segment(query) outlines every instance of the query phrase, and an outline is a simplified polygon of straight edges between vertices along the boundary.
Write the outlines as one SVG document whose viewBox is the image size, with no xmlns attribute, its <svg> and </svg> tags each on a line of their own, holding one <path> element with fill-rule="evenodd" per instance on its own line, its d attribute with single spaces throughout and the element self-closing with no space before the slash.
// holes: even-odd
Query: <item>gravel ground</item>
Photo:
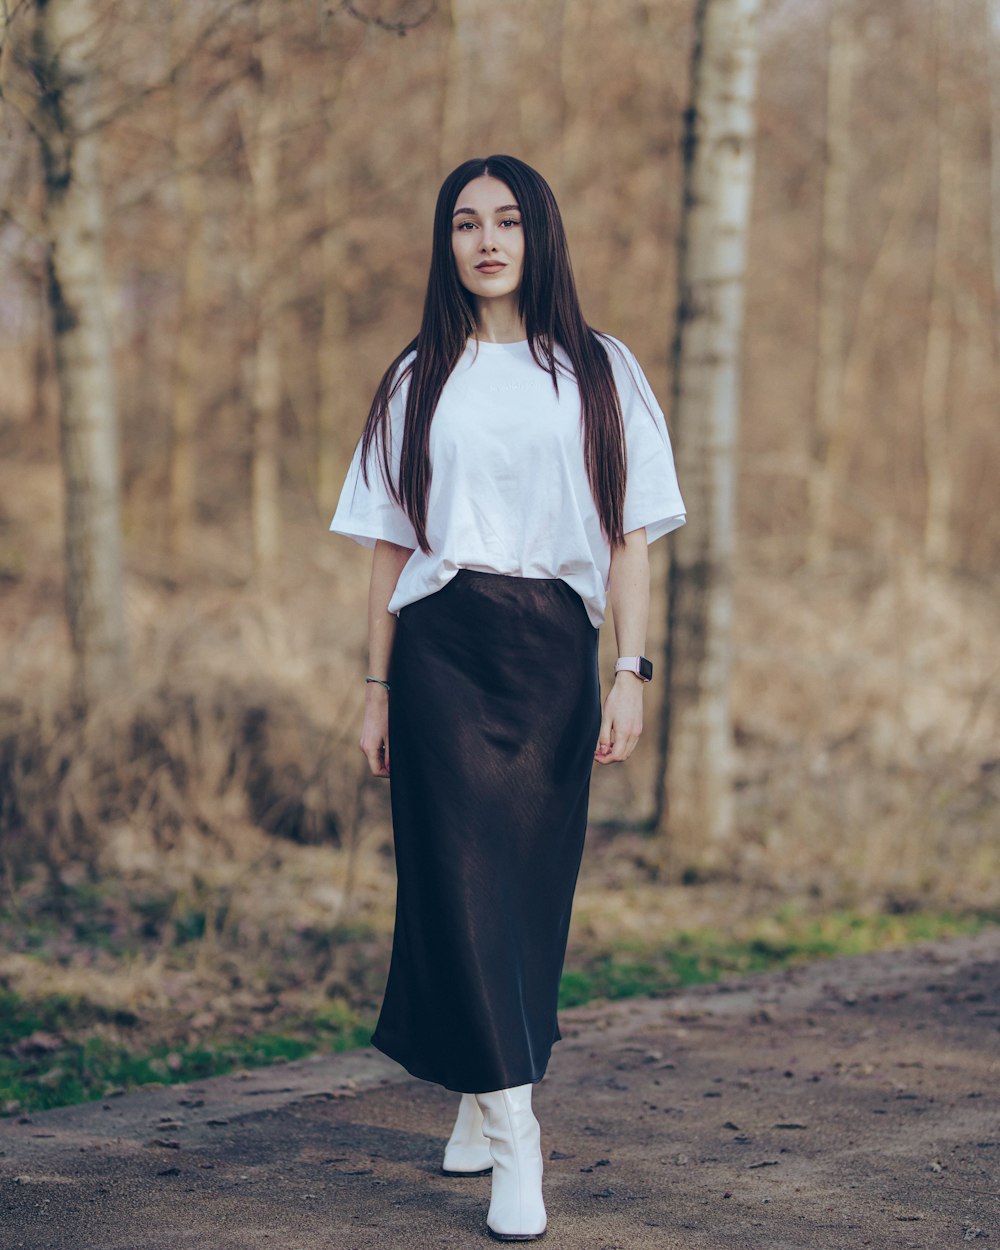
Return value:
<svg viewBox="0 0 1000 1250">
<path fill-rule="evenodd" d="M 535 1097 L 546 1161 L 547 1246 L 554 1250 L 713 1250 L 942 1249 L 967 1243 L 1000 1245 L 1000 927 L 976 936 L 737 980 L 661 999 L 640 999 L 561 1012 L 563 1035 Z M 439 1172 L 440 1156 L 453 1119 L 456 1095 L 410 1077 L 384 1056 L 367 1049 L 0 1121 L 0 1250 L 366 1250 L 491 1245 L 485 1230 L 490 1178 L 450 1179 Z"/>
</svg>

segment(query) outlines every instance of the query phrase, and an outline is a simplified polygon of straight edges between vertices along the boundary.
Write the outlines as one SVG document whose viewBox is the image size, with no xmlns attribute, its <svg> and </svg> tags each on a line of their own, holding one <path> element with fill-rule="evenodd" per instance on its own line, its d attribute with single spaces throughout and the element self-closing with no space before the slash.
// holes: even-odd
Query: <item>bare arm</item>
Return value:
<svg viewBox="0 0 1000 1250">
<path fill-rule="evenodd" d="M 412 549 L 379 539 L 374 549 L 368 599 L 368 631 L 369 675 L 387 681 L 390 661 L 397 620 L 395 614 L 388 612 L 388 605 L 403 567 L 412 553 Z M 373 776 L 389 777 L 388 693 L 384 687 L 373 682 L 366 685 L 365 709 L 359 747 L 366 757 Z"/>
<path fill-rule="evenodd" d="M 624 547 L 613 547 L 609 573 L 608 596 L 613 618 L 618 654 L 623 656 L 644 655 L 649 606 L 649 573 L 648 548 L 644 527 L 626 533 Z M 642 730 L 642 692 L 645 683 L 634 673 L 619 672 L 606 698 L 595 761 L 602 764 L 626 760 L 635 748 Z"/>
</svg>

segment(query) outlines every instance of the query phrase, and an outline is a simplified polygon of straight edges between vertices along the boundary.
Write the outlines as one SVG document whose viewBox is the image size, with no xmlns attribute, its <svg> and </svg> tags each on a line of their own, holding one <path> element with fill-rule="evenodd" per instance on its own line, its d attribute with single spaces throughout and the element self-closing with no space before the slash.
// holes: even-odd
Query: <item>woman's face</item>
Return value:
<svg viewBox="0 0 1000 1250">
<path fill-rule="evenodd" d="M 513 194 L 504 182 L 489 175 L 483 175 L 469 182 L 459 194 L 453 215 L 452 246 L 458 277 L 464 287 L 474 296 L 487 299 L 511 295 L 519 289 L 523 275 L 524 243 L 521 213 Z"/>
</svg>

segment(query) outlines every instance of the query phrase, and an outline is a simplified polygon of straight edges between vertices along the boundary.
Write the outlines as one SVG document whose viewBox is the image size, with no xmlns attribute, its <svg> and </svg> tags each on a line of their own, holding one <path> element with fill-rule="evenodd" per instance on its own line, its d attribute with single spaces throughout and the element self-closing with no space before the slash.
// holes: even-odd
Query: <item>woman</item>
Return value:
<svg viewBox="0 0 1000 1250">
<path fill-rule="evenodd" d="M 556 1008 L 572 903 L 584 841 L 591 769 L 628 759 L 642 729 L 642 688 L 653 672 L 644 656 L 649 587 L 647 544 L 685 521 L 665 421 L 638 363 L 624 345 L 586 325 L 579 307 L 561 217 L 551 190 L 537 172 L 509 155 L 469 160 L 447 176 L 437 200 L 429 281 L 420 332 L 387 369 L 375 397 L 330 528 L 374 549 L 369 596 L 369 669 L 361 746 L 375 775 L 389 778 L 398 884 L 392 957 L 384 1000 L 372 1043 L 415 1075 L 463 1094 L 442 1167 L 450 1174 L 493 1174 L 487 1229 L 500 1239 L 533 1239 L 546 1230 L 539 1127 L 531 1108 L 531 1085 L 541 1079 L 559 1032 Z M 620 659 L 602 711 L 597 663 L 598 633 L 610 598 Z"/>
</svg>

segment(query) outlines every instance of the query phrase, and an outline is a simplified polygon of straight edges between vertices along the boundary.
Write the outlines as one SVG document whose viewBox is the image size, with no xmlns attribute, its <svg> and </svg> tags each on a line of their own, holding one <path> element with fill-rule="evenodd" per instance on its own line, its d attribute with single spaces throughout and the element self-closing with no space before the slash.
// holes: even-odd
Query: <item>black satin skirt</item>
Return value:
<svg viewBox="0 0 1000 1250">
<path fill-rule="evenodd" d="M 391 657 L 389 711 L 390 785 L 397 882 L 394 937 L 387 985 L 372 1044 L 416 1076 L 459 1092 L 485 1092 L 540 1081 L 559 1033 L 557 1002 L 572 906 L 586 832 L 590 779 L 601 720 L 597 632 L 578 593 L 560 579 L 534 579 L 461 569 L 442 589 L 400 609 Z"/>
</svg>

